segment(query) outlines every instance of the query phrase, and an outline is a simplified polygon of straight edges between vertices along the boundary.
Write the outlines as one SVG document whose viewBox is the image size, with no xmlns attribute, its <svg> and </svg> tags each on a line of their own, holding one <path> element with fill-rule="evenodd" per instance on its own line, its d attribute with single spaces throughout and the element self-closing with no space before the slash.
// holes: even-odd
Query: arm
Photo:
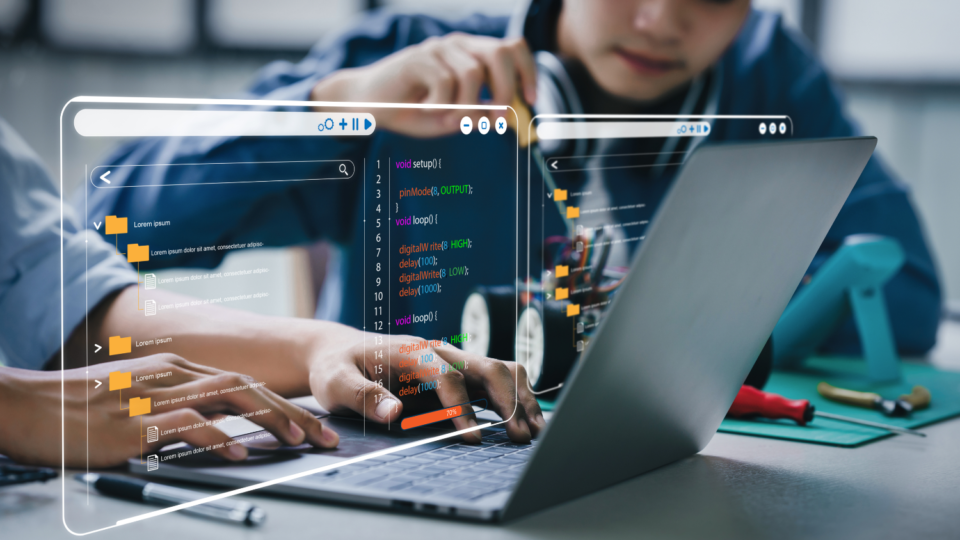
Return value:
<svg viewBox="0 0 960 540">
<path fill-rule="evenodd" d="M 454 406 L 482 397 L 489 399 L 490 408 L 508 420 L 507 432 L 516 441 L 527 442 L 545 426 L 539 406 L 528 388 L 523 366 L 468 354 L 451 345 L 430 347 L 439 364 L 448 366 L 435 398 L 408 400 L 406 406 L 391 392 L 403 385 L 401 375 L 415 372 L 417 367 L 400 364 L 407 356 L 400 353 L 401 347 L 423 341 L 413 336 L 379 336 L 388 340 L 391 385 L 379 386 L 372 381 L 384 376 L 374 371 L 385 360 L 374 358 L 373 335 L 334 322 L 263 316 L 211 305 L 193 307 L 177 312 L 175 317 L 148 318 L 128 315 L 138 301 L 136 287 L 128 287 L 92 316 L 91 335 L 106 343 L 110 335 L 160 337 L 174 337 L 171 343 L 151 348 L 151 352 L 171 353 L 189 360 L 219 369 L 239 372 L 266 383 L 266 387 L 282 396 L 292 397 L 312 394 L 325 408 L 333 412 L 353 412 L 377 423 L 398 421 L 409 405 L 413 411 Z M 182 301 L 190 298 L 156 290 L 158 303 Z M 464 416 L 453 420 L 459 430 L 477 426 L 473 417 Z M 78 330 L 70 341 L 82 343 L 85 337 Z M 479 442 L 479 433 L 465 435 L 466 440 Z M 131 354 L 111 357 L 122 359 L 138 355 L 135 346 Z M 466 369 L 451 369 L 462 363 Z"/>
<path fill-rule="evenodd" d="M 262 382 L 278 394 L 289 397 L 309 395 L 309 360 L 313 349 L 323 347 L 340 347 L 351 334 L 339 330 L 342 325 L 324 321 L 263 316 L 243 311 L 208 305 L 178 310 L 174 316 L 159 316 L 151 318 L 130 315 L 138 302 L 137 286 L 130 286 L 113 295 L 90 314 L 90 339 L 97 343 L 107 343 L 110 336 L 133 336 L 133 340 L 157 337 L 173 337 L 173 342 L 143 350 L 175 354 L 213 367 L 247 374 Z M 84 365 L 83 345 L 85 338 L 79 327 L 67 343 L 66 368 L 78 368 Z M 158 304 L 188 301 L 192 298 L 161 290 L 151 293 Z M 109 357 L 98 355 L 90 355 L 92 362 L 136 357 L 143 354 L 134 348 L 131 354 Z"/>
<path fill-rule="evenodd" d="M 841 92 L 830 79 L 823 66 L 798 35 L 783 27 L 777 16 L 754 12 L 745 25 L 741 35 L 725 56 L 723 66 L 724 87 L 721 102 L 722 112 L 741 114 L 788 114 L 793 121 L 795 138 L 847 137 L 860 135 L 861 131 L 846 113 Z M 852 234 L 871 233 L 887 236 L 899 241 L 908 256 L 904 267 L 885 287 L 886 302 L 897 347 L 903 354 L 923 354 L 934 345 L 940 316 L 941 292 L 933 257 L 924 236 L 919 217 L 910 200 L 909 188 L 895 177 L 878 155 L 873 155 L 830 230 L 808 272 L 812 274 L 838 249 L 845 237 Z M 851 318 L 825 344 L 824 349 L 830 353 L 859 354 L 859 340 Z M 752 126 L 749 131 L 729 135 L 734 139 L 753 140 L 759 138 Z"/>
<path fill-rule="evenodd" d="M 161 380 L 135 381 L 131 398 L 146 395 L 157 401 L 235 385 L 248 379 L 243 376 L 192 364 L 170 354 L 62 371 L 38 371 L 45 364 L 58 368 L 62 328 L 74 333 L 65 355 L 76 364 L 85 356 L 83 321 L 87 315 L 86 301 L 103 306 L 90 314 L 96 328 L 116 299 L 113 292 L 137 281 L 137 273 L 100 238 L 80 231 L 69 207 L 61 209 L 56 188 L 29 147 L 0 119 L 0 235 L 0 345 L 12 367 L 0 367 L 0 409 L 5 414 L 0 424 L 0 453 L 23 463 L 60 464 L 62 439 L 67 466 L 117 466 L 141 450 L 140 438 L 118 427 L 134 422 L 115 392 L 91 391 L 93 378 L 108 380 L 110 371 L 170 372 L 171 376 Z M 246 450 L 240 445 L 227 446 L 230 440 L 212 425 L 181 433 L 175 428 L 207 421 L 203 415 L 226 411 L 237 413 L 270 410 L 254 419 L 286 444 L 310 443 L 327 448 L 338 445 L 337 434 L 324 429 L 312 415 L 263 387 L 248 391 L 155 408 L 149 419 L 170 432 L 144 447 L 151 451 L 181 439 L 196 446 L 225 445 L 213 452 L 232 461 L 246 458 Z M 89 457 L 86 452 L 88 430 L 96 449 Z"/>
<path fill-rule="evenodd" d="M 852 234 L 873 233 L 896 239 L 906 252 L 906 261 L 903 267 L 887 284 L 884 289 L 888 312 L 897 348 L 903 354 L 923 355 L 935 344 L 941 309 L 941 292 L 935 265 L 917 213 L 911 201 L 908 186 L 897 179 L 877 154 L 869 161 L 831 228 L 808 273 L 813 272 L 839 248 L 844 238 Z M 860 135 L 861 131 L 845 114 L 839 92 L 821 69 L 818 77 L 813 77 L 810 87 L 794 93 L 798 96 L 796 112 L 792 116 L 802 124 L 796 135 L 800 137 L 842 137 Z M 851 318 L 824 345 L 824 350 L 837 354 L 859 354 L 859 339 Z"/>
<path fill-rule="evenodd" d="M 204 186 L 200 197 L 196 188 L 118 189 L 94 189 L 89 195 L 87 218 L 100 222 L 105 215 L 138 216 L 144 219 L 176 217 L 178 229 L 192 232 L 178 236 L 166 231 L 141 230 L 137 233 L 143 244 L 160 247 L 258 241 L 271 246 L 293 245 L 325 238 L 341 243 L 350 235 L 359 182 L 284 182 L 225 186 Z M 373 77 L 359 78 L 352 76 L 370 71 L 362 69 L 407 47 L 456 30 L 484 36 L 499 35 L 506 21 L 477 17 L 455 26 L 425 17 L 378 14 L 329 44 L 316 47 L 300 63 L 275 62 L 262 69 L 248 92 L 238 97 L 251 99 L 416 102 L 424 98 L 416 93 L 421 80 L 413 76 L 406 86 L 396 85 L 396 72 L 404 66 L 412 68 L 417 56 L 381 65 Z M 117 165 L 249 162 L 251 175 L 257 177 L 258 162 L 336 159 L 366 155 L 368 138 L 292 138 L 184 137 L 144 139 L 124 146 L 103 163 Z M 171 184 L 232 181 L 220 167 L 188 170 L 182 167 L 161 166 L 157 167 L 125 167 L 114 170 L 110 180 L 116 185 Z M 216 266 L 222 259 L 222 252 L 172 256 L 156 262 L 167 266 Z M 378 115 L 378 125 L 386 130 L 405 124 L 392 121 Z M 456 96 L 436 94 L 429 102 L 456 102 Z M 456 131 L 456 119 L 446 119 L 443 128 L 448 132 Z M 503 78 L 502 92 L 511 92 L 513 78 Z M 486 44 L 486 54 L 496 54 L 495 49 Z M 309 166 L 305 166 L 303 178 L 310 177 Z M 274 107 L 287 110 L 303 110 L 299 107 Z M 446 67 L 437 73 L 450 72 Z M 435 42 L 430 51 L 438 50 Z"/>
<path fill-rule="evenodd" d="M 210 452 L 224 459 L 236 462 L 247 458 L 247 450 L 207 421 L 224 411 L 236 414 L 261 412 L 248 418 L 269 431 L 284 444 L 299 445 L 306 442 L 318 447 L 333 448 L 340 442 L 337 433 L 325 428 L 313 415 L 263 387 L 221 394 L 218 390 L 253 383 L 251 377 L 193 364 L 171 354 L 159 354 L 126 361 L 118 361 L 60 372 L 41 372 L 0 367 L 0 410 L 6 412 L 0 426 L 0 453 L 21 463 L 54 466 L 61 464 L 61 440 L 64 448 L 63 463 L 71 468 L 120 466 L 131 456 L 146 455 L 174 442 L 183 441 L 197 448 L 221 445 Z M 126 397 L 150 397 L 152 405 L 147 424 L 158 428 L 159 439 L 154 442 L 143 441 L 140 423 L 123 404 L 124 392 Z M 98 391 L 90 391 L 92 379 L 108 380 L 113 370 L 141 374 L 165 373 L 165 378 L 142 381 L 134 377 L 127 389 L 111 392 L 105 385 Z M 185 396 L 209 393 L 203 397 L 175 403 L 166 403 Z"/>
</svg>

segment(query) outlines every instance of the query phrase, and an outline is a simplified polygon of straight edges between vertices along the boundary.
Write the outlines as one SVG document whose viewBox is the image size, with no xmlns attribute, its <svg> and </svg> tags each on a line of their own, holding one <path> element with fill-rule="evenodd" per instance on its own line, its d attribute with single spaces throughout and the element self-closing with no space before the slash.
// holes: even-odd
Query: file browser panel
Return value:
<svg viewBox="0 0 960 540">
<path fill-rule="evenodd" d="M 592 340 L 643 242 L 648 229 L 680 168 L 698 147 L 725 141 L 763 142 L 787 139 L 793 136 L 793 124 L 788 116 L 650 115 L 545 115 L 534 116 L 520 140 L 528 143 L 523 150 L 530 187 L 529 250 L 524 283 L 528 294 L 522 298 L 516 333 L 516 360 L 525 367 L 532 390 L 543 397 L 562 391 L 563 384 Z"/>
<path fill-rule="evenodd" d="M 470 295 L 494 283 L 510 307 L 503 316 L 514 324 L 526 249 L 526 183 L 519 185 L 517 119 L 510 107 L 407 106 L 300 102 L 78 98 L 68 103 L 62 114 L 62 183 L 83 186 L 64 196 L 63 205 L 79 218 L 65 221 L 63 258 L 64 368 L 86 370 L 90 390 L 83 401 L 64 394 L 64 466 L 86 472 L 120 465 L 149 479 L 185 478 L 239 461 L 250 463 L 252 473 L 215 493 L 334 477 L 333 470 L 396 451 L 449 438 L 470 441 L 480 427 L 518 429 L 517 394 L 526 385 L 514 362 L 464 351 L 472 340 L 489 337 L 463 330 L 463 309 Z M 149 507 L 118 522 L 84 508 L 64 508 L 67 527 L 80 534 L 152 517 Z M 297 417 L 303 413 L 320 420 L 319 428 Z"/>
</svg>

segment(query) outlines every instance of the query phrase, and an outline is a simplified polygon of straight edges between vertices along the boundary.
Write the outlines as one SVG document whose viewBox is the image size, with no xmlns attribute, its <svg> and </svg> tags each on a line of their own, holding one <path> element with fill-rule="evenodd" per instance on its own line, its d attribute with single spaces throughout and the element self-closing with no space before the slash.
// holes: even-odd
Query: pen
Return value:
<svg viewBox="0 0 960 540">
<path fill-rule="evenodd" d="M 162 505 L 173 505 L 187 503 L 205 497 L 205 494 L 188 490 L 145 481 L 137 478 L 89 473 L 74 476 L 78 481 L 92 486 L 104 494 L 124 499 Z M 249 526 L 257 526 L 265 522 L 266 514 L 262 509 L 247 502 L 220 500 L 185 508 L 182 512 L 243 524 Z"/>
</svg>

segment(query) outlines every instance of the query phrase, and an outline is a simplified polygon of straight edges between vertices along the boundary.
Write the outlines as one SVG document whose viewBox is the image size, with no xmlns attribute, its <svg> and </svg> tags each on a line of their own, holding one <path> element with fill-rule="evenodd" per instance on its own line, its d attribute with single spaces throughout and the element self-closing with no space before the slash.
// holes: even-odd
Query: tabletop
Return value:
<svg viewBox="0 0 960 540">
<path fill-rule="evenodd" d="M 235 539 L 290 538 L 444 538 L 468 539 L 659 538 L 774 538 L 784 540 L 795 538 L 885 539 L 957 537 L 960 524 L 960 418 L 922 428 L 928 437 L 893 436 L 853 449 L 718 433 L 703 452 L 582 498 L 506 524 L 471 523 L 258 494 L 241 496 L 266 510 L 267 523 L 255 529 L 174 513 L 95 533 L 93 539 L 222 538 L 225 532 Z M 72 537 L 61 522 L 63 478 L 43 483 L 0 488 L 0 535 L 5 539 L 55 539 Z M 65 497 L 68 505 L 83 505 L 91 515 L 125 518 L 156 508 L 91 494 L 67 472 Z M 953 328 L 930 357 L 940 367 L 960 369 L 958 332 Z"/>
</svg>

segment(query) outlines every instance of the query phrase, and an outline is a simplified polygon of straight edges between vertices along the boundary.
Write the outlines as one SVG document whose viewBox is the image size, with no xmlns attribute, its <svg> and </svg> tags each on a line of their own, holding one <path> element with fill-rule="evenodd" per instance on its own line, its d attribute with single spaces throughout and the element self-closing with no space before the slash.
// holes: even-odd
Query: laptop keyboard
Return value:
<svg viewBox="0 0 960 540">
<path fill-rule="evenodd" d="M 446 498 L 472 500 L 512 488 L 533 450 L 533 445 L 513 444 L 504 431 L 483 437 L 480 445 L 456 444 L 409 456 L 386 455 L 373 458 L 315 475 L 313 480 L 326 484 L 371 488 L 399 494 L 441 495 Z"/>
</svg>

